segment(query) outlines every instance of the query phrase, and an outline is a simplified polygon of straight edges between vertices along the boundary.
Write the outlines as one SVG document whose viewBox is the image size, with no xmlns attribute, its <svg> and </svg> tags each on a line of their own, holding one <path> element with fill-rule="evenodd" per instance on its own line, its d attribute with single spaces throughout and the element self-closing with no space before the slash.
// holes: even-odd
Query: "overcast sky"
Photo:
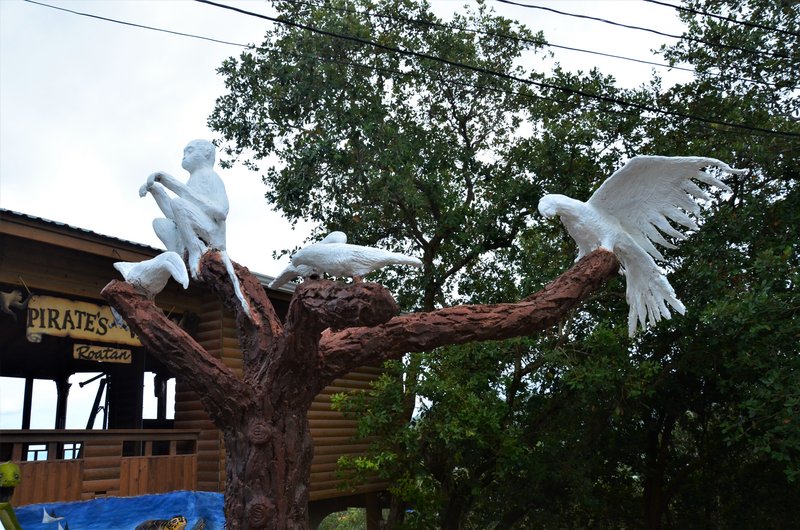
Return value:
<svg viewBox="0 0 800 530">
<path fill-rule="evenodd" d="M 150 173 L 160 169 L 184 180 L 187 176 L 180 166 L 183 147 L 194 138 L 215 139 L 205 123 L 216 98 L 225 90 L 216 69 L 225 58 L 242 52 L 239 47 L 132 27 L 57 10 L 18 0 L 0 0 L 0 207 L 163 249 L 151 228 L 151 220 L 161 215 L 151 197 L 139 198 L 137 191 Z M 272 252 L 300 245 L 309 233 L 306 226 L 293 231 L 288 223 L 266 203 L 260 176 L 241 167 L 220 171 L 229 195 L 228 248 L 231 258 L 257 272 L 275 276 L 287 261 L 274 262 Z M 187 0 L 113 0 L 75 1 L 41 0 L 58 7 L 122 21 L 245 44 L 259 43 L 270 22 Z M 534 30 L 543 30 L 551 43 L 658 61 L 650 51 L 671 39 L 600 23 L 489 1 L 499 14 L 522 21 Z M 682 29 L 675 10 L 639 0 L 521 0 L 524 2 L 679 34 Z M 601 68 L 629 88 L 648 81 L 653 70 L 650 66 L 555 49 L 556 59 L 569 69 Z M 461 0 L 432 0 L 435 11 L 444 17 L 472 2 Z M 270 15 L 268 2 L 218 0 L 223 3 Z M 16 407 L 20 396 L 7 390 L 0 393 L 0 413 Z M 668 80 L 676 77 L 659 70 Z"/>
</svg>

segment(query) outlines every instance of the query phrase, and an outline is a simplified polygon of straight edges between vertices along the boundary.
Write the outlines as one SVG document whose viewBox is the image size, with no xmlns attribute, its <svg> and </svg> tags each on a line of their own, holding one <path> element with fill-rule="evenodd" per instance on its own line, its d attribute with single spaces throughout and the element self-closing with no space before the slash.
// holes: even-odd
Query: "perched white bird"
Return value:
<svg viewBox="0 0 800 530">
<path fill-rule="evenodd" d="M 538 204 L 539 212 L 546 217 L 558 215 L 569 233 L 577 243 L 579 251 L 578 259 L 600 247 L 610 250 L 619 259 L 627 285 L 626 297 L 630 308 L 628 321 L 629 335 L 634 335 L 638 324 L 645 328 L 671 316 L 668 305 L 683 315 L 686 308 L 677 298 L 663 271 L 656 264 L 654 259 L 665 259 L 653 243 L 669 248 L 676 248 L 662 234 L 681 240 L 687 237 L 671 225 L 670 220 L 695 231 L 699 227 L 687 213 L 699 215 L 701 209 L 696 200 L 709 200 L 709 196 L 691 179 L 728 191 L 728 186 L 702 169 L 711 166 L 733 174 L 743 174 L 744 170 L 737 170 L 716 159 L 701 157 L 636 156 L 608 178 L 585 203 L 562 195 L 545 195 Z"/>
<path fill-rule="evenodd" d="M 268 286 L 273 289 L 276 289 L 297 277 L 305 278 L 321 273 L 313 267 L 306 265 L 295 265 L 291 262 Z M 333 231 L 316 244 L 347 243 L 347 238 L 346 234 L 340 231 Z"/>
<path fill-rule="evenodd" d="M 353 277 L 356 281 L 360 281 L 361 277 L 373 271 L 389 265 L 408 265 L 418 267 L 422 267 L 422 262 L 417 258 L 397 253 L 371 247 L 347 244 L 345 234 L 338 232 L 333 232 L 324 239 L 318 243 L 307 246 L 295 253 L 291 259 L 291 266 L 298 270 L 312 270 L 312 273 L 320 274 L 324 273 L 339 277 Z M 299 269 L 304 266 L 310 269 Z"/>
<path fill-rule="evenodd" d="M 134 285 L 137 291 L 151 299 L 163 290 L 171 276 L 186 289 L 189 283 L 189 278 L 185 263 L 177 253 L 172 251 L 167 251 L 149 260 L 134 263 L 126 262 L 117 262 L 113 265 L 122 275 L 126 282 Z"/>
</svg>

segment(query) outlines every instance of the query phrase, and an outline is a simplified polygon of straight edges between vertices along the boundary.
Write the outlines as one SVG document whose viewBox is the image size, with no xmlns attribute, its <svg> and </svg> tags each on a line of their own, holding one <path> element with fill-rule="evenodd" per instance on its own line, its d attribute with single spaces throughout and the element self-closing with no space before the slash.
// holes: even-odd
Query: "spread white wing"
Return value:
<svg viewBox="0 0 800 530">
<path fill-rule="evenodd" d="M 637 323 L 644 329 L 649 324 L 654 325 L 662 319 L 671 319 L 671 314 L 668 305 L 681 314 L 685 314 L 685 307 L 677 298 L 674 290 L 666 276 L 649 254 L 631 239 L 621 237 L 615 248 L 615 254 L 619 259 L 623 269 L 626 280 L 626 299 L 629 305 L 628 326 L 629 336 L 633 336 L 637 327 Z"/>
<path fill-rule="evenodd" d="M 685 240 L 685 235 L 671 225 L 671 221 L 695 231 L 699 227 L 688 214 L 698 215 L 701 210 L 697 200 L 708 200 L 709 196 L 692 179 L 730 192 L 728 186 L 702 169 L 711 166 L 739 175 L 745 171 L 733 169 L 715 158 L 697 157 L 636 156 L 604 182 L 586 203 L 616 219 L 625 232 L 650 255 L 657 259 L 664 259 L 653 243 L 669 248 L 675 248 L 663 235 Z"/>
<path fill-rule="evenodd" d="M 740 174 L 745 171 L 733 169 L 717 159 L 702 157 L 678 157 L 640 156 L 632 159 L 604 182 L 586 204 L 618 222 L 623 232 L 615 236 L 613 250 L 621 262 L 627 285 L 626 296 L 629 306 L 629 335 L 633 335 L 638 323 L 643 328 L 671 317 L 669 306 L 683 315 L 686 307 L 676 298 L 674 290 L 654 259 L 664 259 L 655 244 L 670 248 L 676 248 L 663 235 L 677 239 L 685 239 L 685 235 L 673 226 L 671 221 L 694 231 L 699 227 L 689 214 L 700 215 L 698 200 L 710 200 L 708 196 L 693 180 L 728 191 L 728 186 L 702 169 L 711 165 L 729 173 Z"/>
</svg>

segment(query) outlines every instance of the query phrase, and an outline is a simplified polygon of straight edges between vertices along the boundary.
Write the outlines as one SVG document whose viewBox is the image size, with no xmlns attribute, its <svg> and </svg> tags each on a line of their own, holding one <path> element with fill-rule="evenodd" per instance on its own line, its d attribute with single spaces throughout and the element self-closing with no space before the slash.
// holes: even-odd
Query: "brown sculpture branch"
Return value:
<svg viewBox="0 0 800 530">
<path fill-rule="evenodd" d="M 136 292 L 133 285 L 113 279 L 100 293 L 125 319 L 145 347 L 174 374 L 193 374 L 183 379 L 201 399 L 206 410 L 216 423 L 218 419 L 238 414 L 238 409 L 251 399 L 251 394 L 238 378 L 222 362 L 211 355 L 180 327 L 172 321 L 157 307 L 153 301 Z"/>
<path fill-rule="evenodd" d="M 319 332 L 326 328 L 339 329 L 364 326 L 375 326 L 385 323 L 399 313 L 399 308 L 388 290 L 379 284 L 359 282 L 346 285 L 328 280 L 306 280 L 296 288 L 293 303 L 300 303 L 305 310 L 312 314 L 320 326 Z"/>
<path fill-rule="evenodd" d="M 399 316 L 380 326 L 353 328 L 337 331 L 325 331 L 320 342 L 320 353 L 323 359 L 324 370 L 336 375 L 344 374 L 360 365 L 375 364 L 388 359 L 397 358 L 408 352 L 428 351 L 437 347 L 489 340 L 499 340 L 528 335 L 556 324 L 582 300 L 616 273 L 620 264 L 611 252 L 601 249 L 588 255 L 537 293 L 518 303 L 486 305 L 466 305 L 444 308 L 436 311 Z"/>
<path fill-rule="evenodd" d="M 258 378 L 265 368 L 273 359 L 277 345 L 283 334 L 283 326 L 258 279 L 246 268 L 238 264 L 233 264 L 243 294 L 249 306 L 249 312 L 245 311 L 237 297 L 221 254 L 213 251 L 205 253 L 200 263 L 200 278 L 235 315 L 239 334 L 239 339 L 243 354 L 243 373 L 245 378 Z"/>
</svg>

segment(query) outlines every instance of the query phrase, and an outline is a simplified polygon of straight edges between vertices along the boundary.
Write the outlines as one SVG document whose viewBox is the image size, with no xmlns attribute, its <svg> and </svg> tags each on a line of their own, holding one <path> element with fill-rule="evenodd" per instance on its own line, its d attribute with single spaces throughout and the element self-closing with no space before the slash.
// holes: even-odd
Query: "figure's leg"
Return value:
<svg viewBox="0 0 800 530">
<path fill-rule="evenodd" d="M 214 222 L 195 205 L 181 198 L 174 198 L 172 204 L 172 208 L 176 227 L 182 244 L 188 254 L 188 264 L 190 273 L 195 280 L 199 272 L 199 261 L 208 248 L 205 239 L 210 229 L 214 228 Z"/>
<path fill-rule="evenodd" d="M 185 249 L 181 244 L 180 235 L 175 224 L 171 219 L 161 218 L 154 219 L 152 224 L 154 231 L 159 239 L 163 242 L 167 250 L 177 252 L 182 258 Z"/>
</svg>

